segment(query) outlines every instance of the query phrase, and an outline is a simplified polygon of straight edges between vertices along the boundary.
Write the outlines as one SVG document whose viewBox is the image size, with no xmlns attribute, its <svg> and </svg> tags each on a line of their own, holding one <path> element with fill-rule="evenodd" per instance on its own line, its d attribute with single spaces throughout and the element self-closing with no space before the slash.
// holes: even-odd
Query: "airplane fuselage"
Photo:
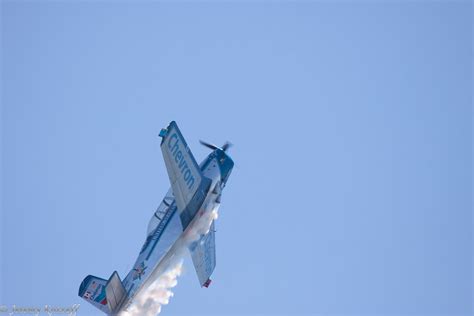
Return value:
<svg viewBox="0 0 474 316">
<path fill-rule="evenodd" d="M 171 187 L 157 208 L 149 222 L 145 240 L 133 267 L 122 281 L 115 270 L 108 280 L 91 275 L 86 276 L 80 285 L 78 295 L 103 312 L 110 315 L 117 315 L 125 311 L 136 310 L 143 298 L 147 301 L 155 296 L 146 294 L 154 288 L 149 285 L 159 285 L 162 283 L 155 283 L 163 274 L 175 266 L 183 257 L 185 251 L 189 250 L 200 286 L 209 287 L 210 277 L 216 265 L 215 238 L 214 221 L 217 217 L 217 211 L 220 205 L 222 192 L 233 168 L 234 163 L 225 151 L 232 145 L 227 142 L 221 148 L 201 141 L 203 145 L 213 150 L 202 163 L 198 165 L 176 123 L 172 121 L 167 127 L 162 129 L 159 135 L 162 139 L 160 145 Z"/>
<path fill-rule="evenodd" d="M 124 280 L 124 284 L 128 294 L 128 298 L 122 305 L 122 310 L 127 309 L 133 302 L 136 297 L 176 262 L 176 260 L 182 258 L 182 251 L 193 242 L 208 231 L 210 222 L 203 223 L 208 227 L 197 227 L 202 225 L 199 219 L 213 217 L 219 209 L 222 191 L 233 167 L 233 163 L 230 157 L 220 150 L 214 150 L 199 166 L 203 175 L 212 181 L 206 193 L 206 197 L 193 219 L 183 232 L 181 227 L 180 234 L 172 233 L 180 230 L 170 230 L 160 237 L 165 238 L 163 246 L 170 248 L 163 252 L 157 243 L 154 249 L 150 249 L 151 256 L 148 256 L 148 260 L 143 260 L 142 253 L 149 245 L 150 236 L 156 231 L 149 227 L 148 230 L 147 239 L 135 264 L 136 267 L 141 267 L 143 263 L 151 269 L 142 274 L 139 284 L 134 290 L 134 280 L 133 276 L 137 274 L 133 268 Z M 168 226 L 182 226 L 179 222 L 179 216 L 174 199 L 170 193 L 171 189 L 163 200 L 162 205 L 169 205 L 166 212 L 160 212 L 165 215 L 172 213 Z M 156 213 L 160 210 L 160 206 L 150 220 L 151 225 L 161 218 L 160 224 L 166 217 L 161 217 L 157 218 Z M 154 252 L 158 252 L 159 256 L 153 256 Z"/>
</svg>

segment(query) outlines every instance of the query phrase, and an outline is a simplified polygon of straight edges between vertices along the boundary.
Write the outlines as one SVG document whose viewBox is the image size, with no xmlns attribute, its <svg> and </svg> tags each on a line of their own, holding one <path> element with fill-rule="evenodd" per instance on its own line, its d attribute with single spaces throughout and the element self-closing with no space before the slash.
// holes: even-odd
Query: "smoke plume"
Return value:
<svg viewBox="0 0 474 316">
<path fill-rule="evenodd" d="M 169 269 L 155 280 L 151 285 L 136 296 L 133 302 L 126 311 L 121 312 L 119 316 L 154 316 L 160 313 L 162 306 L 168 304 L 170 299 L 174 295 L 171 289 L 177 285 L 177 278 L 182 274 L 183 258 L 189 245 L 198 240 L 203 235 L 208 233 L 212 223 L 218 216 L 217 210 L 213 210 L 200 216 L 186 232 L 183 237 L 179 238 L 176 243 L 175 258 L 170 265 Z"/>
<path fill-rule="evenodd" d="M 168 304 L 170 299 L 173 295 L 171 289 L 177 285 L 177 279 L 180 275 L 182 271 L 182 260 L 162 275 L 146 289 L 141 293 L 135 297 L 134 301 L 127 311 L 122 312 L 119 316 L 154 316 L 160 313 L 162 306 Z"/>
</svg>

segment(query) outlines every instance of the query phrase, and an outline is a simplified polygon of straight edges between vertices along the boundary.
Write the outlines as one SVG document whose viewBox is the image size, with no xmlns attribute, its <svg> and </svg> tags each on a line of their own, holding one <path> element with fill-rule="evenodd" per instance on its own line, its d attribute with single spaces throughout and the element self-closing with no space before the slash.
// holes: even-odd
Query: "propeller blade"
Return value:
<svg viewBox="0 0 474 316">
<path fill-rule="evenodd" d="M 220 148 L 216 146 L 216 145 L 202 141 L 201 139 L 200 142 L 200 143 L 205 146 L 213 150 Z"/>
<path fill-rule="evenodd" d="M 200 140 L 200 143 L 205 146 L 213 150 L 220 149 L 224 151 L 224 152 L 230 148 L 233 144 L 227 141 L 222 147 L 223 148 L 220 148 L 217 146 L 211 143 L 210 143 Z"/>
<path fill-rule="evenodd" d="M 224 152 L 228 150 L 232 145 L 233 147 L 233 144 L 227 141 L 222 147 L 222 149 Z"/>
</svg>

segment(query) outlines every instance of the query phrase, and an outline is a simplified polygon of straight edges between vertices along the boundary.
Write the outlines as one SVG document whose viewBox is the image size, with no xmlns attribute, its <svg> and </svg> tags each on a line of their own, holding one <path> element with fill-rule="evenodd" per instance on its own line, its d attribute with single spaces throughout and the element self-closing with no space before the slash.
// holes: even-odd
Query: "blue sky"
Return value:
<svg viewBox="0 0 474 316">
<path fill-rule="evenodd" d="M 0 303 L 35 306 L 81 304 L 80 315 L 95 315 L 95 309 L 76 297 L 79 284 L 88 273 L 106 278 L 116 269 L 122 277 L 130 270 L 145 237 L 148 220 L 169 186 L 157 135 L 161 127 L 176 119 L 198 161 L 209 152 L 197 143 L 200 138 L 222 145 L 228 139 L 236 145 L 230 151 L 236 165 L 224 193 L 217 228 L 217 265 L 210 289 L 200 289 L 189 259 L 170 304 L 163 309 L 163 315 L 337 315 L 472 315 L 472 71 L 472 5 L 469 1 L 315 2 L 110 2 L 2 1 L 2 96 L 1 127 L 2 191 Z"/>
</svg>

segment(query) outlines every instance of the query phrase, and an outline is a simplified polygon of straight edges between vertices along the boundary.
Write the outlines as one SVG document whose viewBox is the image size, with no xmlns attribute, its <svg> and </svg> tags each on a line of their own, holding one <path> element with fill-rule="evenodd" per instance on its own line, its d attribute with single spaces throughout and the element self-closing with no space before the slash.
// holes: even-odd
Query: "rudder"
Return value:
<svg viewBox="0 0 474 316">
<path fill-rule="evenodd" d="M 103 279 L 90 275 L 88 275 L 82 282 L 80 286 L 78 295 L 91 304 L 105 313 L 111 315 L 118 313 L 121 306 L 126 299 L 128 295 L 117 272 L 115 271 L 108 280 Z"/>
<path fill-rule="evenodd" d="M 78 295 L 91 304 L 105 313 L 111 313 L 107 303 L 106 294 L 106 290 L 107 280 L 103 279 L 90 275 L 88 275 L 82 282 L 79 289 Z"/>
</svg>

